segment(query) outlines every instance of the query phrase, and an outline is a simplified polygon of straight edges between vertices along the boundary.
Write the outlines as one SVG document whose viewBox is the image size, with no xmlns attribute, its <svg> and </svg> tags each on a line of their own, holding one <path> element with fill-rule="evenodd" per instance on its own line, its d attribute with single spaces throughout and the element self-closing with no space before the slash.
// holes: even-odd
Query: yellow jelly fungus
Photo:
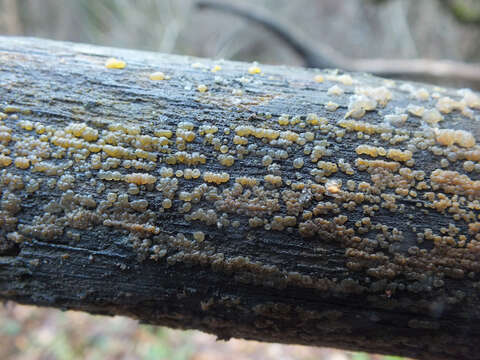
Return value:
<svg viewBox="0 0 480 360">
<path fill-rule="evenodd" d="M 285 126 L 289 124 L 289 115 L 287 114 L 282 114 L 278 119 L 279 126 L 280 125 Z"/>
<path fill-rule="evenodd" d="M 108 58 L 105 64 L 106 68 L 113 69 L 121 69 L 125 68 L 126 64 L 125 61 L 116 59 L 117 58 Z"/>
<path fill-rule="evenodd" d="M 248 72 L 251 74 L 257 74 L 261 73 L 261 69 L 257 66 L 256 65 L 249 67 Z"/>
<path fill-rule="evenodd" d="M 18 124 L 22 129 L 29 131 L 33 130 L 33 123 L 30 121 L 19 121 Z"/>
<path fill-rule="evenodd" d="M 202 93 L 206 92 L 208 89 L 206 85 L 202 84 L 201 84 L 197 86 L 197 90 Z"/>
<path fill-rule="evenodd" d="M 162 72 L 155 72 L 151 74 L 150 74 L 149 78 L 151 79 L 149 80 L 164 80 L 165 78 L 165 74 Z"/>
<path fill-rule="evenodd" d="M 4 107 L 3 111 L 6 113 L 13 113 L 21 111 L 19 110 L 21 109 L 17 107 L 12 105 L 8 105 Z"/>
<path fill-rule="evenodd" d="M 341 188 L 341 184 L 338 182 L 334 180 L 331 180 L 326 183 L 326 190 L 330 193 L 335 194 L 339 192 Z"/>
<path fill-rule="evenodd" d="M 17 168 L 23 169 L 27 169 L 30 165 L 30 160 L 27 158 L 23 157 L 20 157 L 16 158 L 14 163 Z"/>
<path fill-rule="evenodd" d="M 222 70 L 222 67 L 219 65 L 215 65 L 211 70 L 211 72 L 216 72 Z"/>
<path fill-rule="evenodd" d="M 10 157 L 0 154 L 0 167 L 5 167 L 9 166 L 12 162 L 12 159 Z"/>
</svg>

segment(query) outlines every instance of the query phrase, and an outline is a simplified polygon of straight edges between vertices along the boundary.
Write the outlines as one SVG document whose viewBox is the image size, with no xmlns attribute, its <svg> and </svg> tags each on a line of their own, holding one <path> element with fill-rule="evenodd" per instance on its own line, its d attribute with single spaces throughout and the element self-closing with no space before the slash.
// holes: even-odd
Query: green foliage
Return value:
<svg viewBox="0 0 480 360">
<path fill-rule="evenodd" d="M 188 331 L 183 332 L 176 340 L 180 342 L 176 344 L 172 344 L 169 338 L 168 331 L 166 328 L 151 326 L 144 326 L 145 329 L 156 337 L 156 342 L 152 342 L 145 355 L 145 360 L 155 360 L 159 359 L 172 360 L 189 360 L 194 352 L 194 348 L 189 339 L 191 335 Z"/>
<path fill-rule="evenodd" d="M 452 12 L 457 19 L 462 22 L 467 23 L 475 23 L 480 24 L 480 0 L 448 0 L 449 6 L 451 8 Z"/>
<path fill-rule="evenodd" d="M 369 360 L 371 359 L 369 355 L 366 353 L 354 353 L 352 356 L 352 360 Z"/>
<path fill-rule="evenodd" d="M 404 358 L 403 357 L 393 356 L 386 356 L 376 357 L 374 358 L 370 355 L 366 353 L 360 352 L 356 353 L 353 353 L 351 357 L 351 360 L 370 360 L 374 359 L 383 360 L 404 360 Z"/>
<path fill-rule="evenodd" d="M 11 319 L 7 319 L 1 324 L 0 329 L 0 336 L 15 336 L 22 330 L 21 325 L 18 321 Z"/>
</svg>

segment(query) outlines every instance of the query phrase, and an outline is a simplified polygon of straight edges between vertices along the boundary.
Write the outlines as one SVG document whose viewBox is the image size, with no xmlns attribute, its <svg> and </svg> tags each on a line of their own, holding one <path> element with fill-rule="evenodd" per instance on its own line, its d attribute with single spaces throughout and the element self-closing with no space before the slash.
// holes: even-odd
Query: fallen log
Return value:
<svg viewBox="0 0 480 360">
<path fill-rule="evenodd" d="M 472 91 L 437 88 L 426 85 L 381 79 L 369 75 L 210 60 L 26 38 L 0 37 L 0 299 L 100 314 L 132 316 L 145 323 L 206 331 L 226 340 L 232 337 L 274 342 L 327 346 L 429 359 L 478 359 L 476 340 L 480 334 L 479 278 L 480 226 L 480 155 L 479 138 L 480 96 Z"/>
</svg>

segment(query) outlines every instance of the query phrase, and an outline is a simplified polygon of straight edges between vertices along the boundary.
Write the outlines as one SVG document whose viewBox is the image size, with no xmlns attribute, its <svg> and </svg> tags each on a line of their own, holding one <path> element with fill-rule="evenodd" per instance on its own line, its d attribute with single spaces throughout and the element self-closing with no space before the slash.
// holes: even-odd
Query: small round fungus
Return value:
<svg viewBox="0 0 480 360">
<path fill-rule="evenodd" d="M 5 167 L 9 166 L 12 162 L 12 159 L 9 157 L 2 154 L 0 154 L 0 167 Z"/>
<path fill-rule="evenodd" d="M 167 198 L 162 201 L 162 206 L 164 209 L 168 209 L 172 207 L 172 202 L 171 200 Z"/>
<path fill-rule="evenodd" d="M 251 74 L 257 74 L 261 73 L 261 69 L 257 66 L 259 65 L 254 64 L 253 66 L 249 67 L 248 72 Z"/>
<path fill-rule="evenodd" d="M 105 64 L 106 68 L 113 69 L 122 69 L 126 67 L 126 65 L 125 61 L 114 58 L 108 58 Z"/>
<path fill-rule="evenodd" d="M 201 231 L 197 231 L 193 233 L 193 235 L 194 239 L 198 242 L 203 242 L 205 238 L 205 234 Z"/>
<path fill-rule="evenodd" d="M 332 194 L 335 194 L 339 192 L 341 188 L 341 183 L 335 180 L 330 180 L 326 183 L 326 187 L 325 185 L 327 191 Z"/>
<path fill-rule="evenodd" d="M 164 80 L 165 78 L 165 74 L 162 72 L 155 72 L 151 74 L 150 74 L 149 78 L 151 79 L 149 80 Z"/>
<path fill-rule="evenodd" d="M 294 159 L 293 163 L 293 167 L 297 169 L 299 169 L 303 167 L 304 166 L 304 162 L 303 158 L 298 158 Z"/>
<path fill-rule="evenodd" d="M 207 86 L 203 84 L 199 84 L 197 87 L 197 91 L 201 92 L 202 93 L 206 92 L 208 90 Z"/>
<path fill-rule="evenodd" d="M 217 64 L 217 65 L 214 66 L 211 70 L 211 72 L 217 72 L 223 69 L 222 68 L 221 66 Z"/>
<path fill-rule="evenodd" d="M 431 109 L 429 110 L 425 110 L 422 115 L 422 119 L 426 122 L 430 124 L 434 125 L 443 120 L 443 117 L 440 112 L 436 109 Z"/>
</svg>

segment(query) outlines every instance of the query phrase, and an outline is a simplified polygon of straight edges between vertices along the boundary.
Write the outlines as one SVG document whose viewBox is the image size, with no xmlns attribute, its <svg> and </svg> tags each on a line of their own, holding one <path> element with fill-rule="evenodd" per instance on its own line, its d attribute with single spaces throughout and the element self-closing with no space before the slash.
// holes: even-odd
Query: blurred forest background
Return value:
<svg viewBox="0 0 480 360">
<path fill-rule="evenodd" d="M 209 10 L 199 11 L 192 0 L 80 0 L 70 1 L 48 0 L 0 0 L 0 34 L 30 36 L 204 57 L 254 61 L 273 64 L 302 65 L 302 59 L 272 33 L 239 17 Z M 225 2 L 246 4 L 254 13 L 259 7 L 268 9 L 272 14 L 298 30 L 313 44 L 326 44 L 350 58 L 394 58 L 398 59 L 419 58 L 446 59 L 480 63 L 480 0 L 249 0 L 235 1 Z M 119 317 L 105 318 L 79 313 L 5 304 L 0 306 L 0 359 L 188 359 L 192 360 L 241 359 L 328 359 L 343 360 L 396 359 L 391 357 L 342 352 L 334 350 L 240 341 L 215 342 L 215 337 L 197 332 L 183 332 L 139 325 L 133 320 Z"/>
<path fill-rule="evenodd" d="M 194 7 L 192 0 L 83 0 L 69 1 L 47 0 L 0 0 L 0 33 L 5 34 L 33 36 L 119 47 L 140 49 L 213 58 L 222 58 L 278 64 L 301 65 L 301 60 L 281 41 L 269 32 L 241 18 L 213 11 L 200 11 Z M 451 59 L 480 63 L 480 0 L 474 0 L 293 0 L 231 0 L 223 2 L 247 4 L 253 13 L 259 7 L 265 8 L 303 33 L 313 43 L 323 43 L 352 58 L 416 58 Z"/>
</svg>

